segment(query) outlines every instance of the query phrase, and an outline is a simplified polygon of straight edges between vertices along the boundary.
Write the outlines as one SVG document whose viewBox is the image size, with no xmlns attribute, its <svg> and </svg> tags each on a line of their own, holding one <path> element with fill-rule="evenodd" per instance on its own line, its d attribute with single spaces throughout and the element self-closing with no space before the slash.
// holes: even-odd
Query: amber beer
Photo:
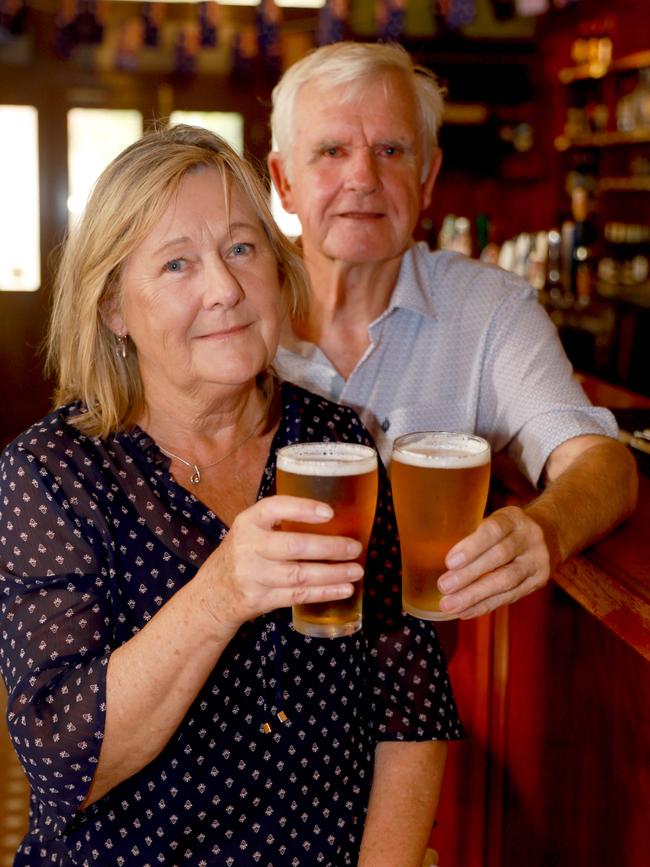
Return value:
<svg viewBox="0 0 650 867">
<path fill-rule="evenodd" d="M 359 540 L 364 547 L 358 561 L 364 566 L 368 543 L 373 525 L 377 498 L 377 456 L 373 448 L 353 443 L 336 442 L 332 443 L 300 443 L 279 449 L 277 453 L 277 470 L 276 485 L 277 493 L 314 499 L 328 503 L 334 509 L 334 517 L 324 524 L 308 524 L 296 522 L 282 522 L 283 530 L 346 536 Z M 293 606 L 293 623 L 296 630 L 306 635 L 321 637 L 335 637 L 352 634 L 362 627 L 362 580 L 354 583 L 354 594 L 346 599 Z"/>
<path fill-rule="evenodd" d="M 472 435 L 442 432 L 424 432 L 404 435 L 395 441 L 392 457 L 391 476 L 395 508 L 401 543 L 403 583 L 403 607 L 409 614 L 428 620 L 447 620 L 456 616 L 441 612 L 439 606 L 441 595 L 437 588 L 437 578 L 446 571 L 445 558 L 449 550 L 460 540 L 475 530 L 482 518 L 487 500 L 490 471 L 490 446 L 484 439 Z"/>
</svg>

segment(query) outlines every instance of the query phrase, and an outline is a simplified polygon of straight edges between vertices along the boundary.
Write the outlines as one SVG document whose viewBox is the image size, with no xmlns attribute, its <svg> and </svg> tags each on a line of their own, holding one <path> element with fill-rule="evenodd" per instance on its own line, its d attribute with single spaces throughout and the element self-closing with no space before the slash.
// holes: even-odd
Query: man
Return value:
<svg viewBox="0 0 650 867">
<path fill-rule="evenodd" d="M 474 533 L 450 549 L 438 587 L 445 593 L 440 608 L 467 619 L 514 601 L 544 585 L 557 563 L 599 538 L 633 510 L 636 496 L 635 461 L 616 440 L 616 425 L 609 412 L 591 407 L 574 379 L 554 328 L 527 284 L 515 276 L 449 252 L 431 252 L 411 239 L 421 211 L 429 205 L 441 158 L 436 139 L 444 100 L 433 76 L 414 67 L 407 53 L 395 46 L 342 43 L 317 50 L 289 69 L 274 91 L 272 125 L 276 149 L 269 156 L 269 169 L 285 209 L 299 216 L 302 226 L 302 247 L 312 286 L 311 309 L 288 329 L 275 364 L 283 376 L 357 409 L 375 438 L 385 461 L 389 459 L 392 440 L 409 430 L 442 429 L 475 432 L 489 439 L 495 451 L 507 448 L 530 480 L 544 490 L 526 509 L 507 507 L 488 516 Z M 360 865 L 406 865 L 408 844 L 396 828 L 400 805 L 394 800 L 368 816 L 367 829 L 377 821 L 391 822 L 386 851 L 377 850 L 368 833 Z M 417 767 L 428 744 L 379 744 L 380 748 L 410 747 L 412 762 L 403 753 L 393 767 L 402 787 L 417 791 Z M 411 801 L 403 806 L 413 826 L 419 824 Z"/>
</svg>

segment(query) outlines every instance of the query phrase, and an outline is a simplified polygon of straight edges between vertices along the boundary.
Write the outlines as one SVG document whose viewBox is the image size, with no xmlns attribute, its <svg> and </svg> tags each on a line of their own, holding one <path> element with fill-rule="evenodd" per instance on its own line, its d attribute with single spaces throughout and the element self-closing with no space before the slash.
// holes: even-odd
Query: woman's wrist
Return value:
<svg viewBox="0 0 650 867">
<path fill-rule="evenodd" d="M 222 598 L 222 587 L 219 581 L 215 579 L 214 568 L 207 569 L 203 566 L 191 581 L 187 588 L 193 599 L 192 606 L 198 616 L 197 626 L 205 635 L 206 640 L 213 641 L 220 647 L 229 642 L 234 636 L 246 618 L 239 618 L 235 611 L 232 598 Z"/>
</svg>

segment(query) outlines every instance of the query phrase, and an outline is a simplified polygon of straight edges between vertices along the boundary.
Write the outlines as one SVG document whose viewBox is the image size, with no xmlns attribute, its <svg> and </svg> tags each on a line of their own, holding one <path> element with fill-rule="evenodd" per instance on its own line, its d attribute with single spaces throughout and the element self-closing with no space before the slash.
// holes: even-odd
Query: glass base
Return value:
<svg viewBox="0 0 650 867">
<path fill-rule="evenodd" d="M 424 609 L 420 609 L 405 602 L 403 602 L 403 607 L 405 612 L 419 619 L 431 621 L 444 621 L 457 619 L 458 615 L 451 613 L 447 613 L 440 611 L 433 611 Z"/>
<path fill-rule="evenodd" d="M 293 620 L 293 626 L 296 631 L 306 636 L 322 638 L 337 638 L 352 635 L 361 629 L 362 625 L 362 617 L 343 623 L 317 623 L 300 619 L 294 615 Z"/>
</svg>

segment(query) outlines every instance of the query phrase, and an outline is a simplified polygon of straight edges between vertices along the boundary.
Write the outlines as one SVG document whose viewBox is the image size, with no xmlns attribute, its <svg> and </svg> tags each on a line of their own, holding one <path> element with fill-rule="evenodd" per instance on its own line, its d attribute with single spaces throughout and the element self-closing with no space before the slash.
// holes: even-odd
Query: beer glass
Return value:
<svg viewBox="0 0 650 867">
<path fill-rule="evenodd" d="M 449 550 L 460 540 L 475 530 L 482 518 L 487 500 L 490 471 L 490 447 L 487 441 L 477 436 L 446 432 L 417 432 L 399 437 L 394 443 L 391 468 L 391 480 L 402 555 L 403 607 L 410 614 L 426 620 L 451 620 L 457 615 L 441 612 L 439 606 L 442 594 L 437 587 L 437 578 L 446 571 L 445 558 Z"/>
<path fill-rule="evenodd" d="M 360 541 L 364 547 L 358 561 L 364 565 L 376 507 L 378 481 L 377 472 L 377 456 L 374 449 L 358 444 L 342 442 L 300 443 L 280 448 L 277 453 L 276 489 L 278 494 L 291 495 L 313 499 L 328 503 L 334 511 L 333 519 L 324 524 L 316 525 L 287 521 L 281 522 L 283 530 L 346 536 Z M 336 637 L 349 635 L 359 630 L 362 624 L 362 580 L 353 583 L 354 591 L 351 597 L 334 601 L 294 605 L 292 610 L 294 628 L 302 634 L 319 637 Z"/>
</svg>

